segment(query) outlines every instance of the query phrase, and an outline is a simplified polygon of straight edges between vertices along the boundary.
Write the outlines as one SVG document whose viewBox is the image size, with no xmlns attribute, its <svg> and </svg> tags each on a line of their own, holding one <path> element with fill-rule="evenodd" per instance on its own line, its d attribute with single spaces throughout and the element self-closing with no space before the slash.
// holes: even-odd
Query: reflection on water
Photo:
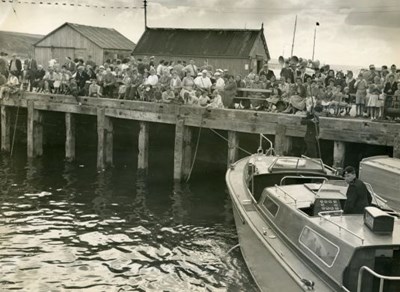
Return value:
<svg viewBox="0 0 400 292">
<path fill-rule="evenodd" d="M 225 193 L 224 176 L 193 182 L 189 185 L 174 184 L 168 180 L 145 178 L 132 169 L 126 168 L 97 173 L 95 166 L 89 163 L 71 164 L 62 161 L 62 154 L 56 152 L 54 156 L 27 162 L 18 154 L 14 160 L 0 155 L 0 283 L 1 291 L 139 291 L 256 291 L 238 248 L 227 255 L 228 250 L 238 242 L 232 216 L 230 201 Z M 153 176 L 160 178 L 162 174 Z"/>
</svg>

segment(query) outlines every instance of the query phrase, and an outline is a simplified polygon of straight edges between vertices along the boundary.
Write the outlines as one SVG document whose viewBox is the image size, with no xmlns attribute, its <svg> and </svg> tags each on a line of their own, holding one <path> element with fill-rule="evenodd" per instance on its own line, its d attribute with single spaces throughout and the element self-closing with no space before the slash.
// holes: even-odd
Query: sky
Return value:
<svg viewBox="0 0 400 292">
<path fill-rule="evenodd" d="M 289 57 L 291 53 L 294 25 L 297 14 L 297 23 L 293 55 L 311 60 L 315 31 L 315 58 L 323 64 L 366 66 L 373 63 L 377 66 L 396 64 L 400 67 L 400 0 L 394 0 L 263 0 L 148 0 L 147 21 L 149 27 L 206 28 L 221 28 L 260 29 L 263 22 L 266 40 L 272 58 L 276 59 L 280 56 Z M 0 0 L 0 30 L 40 34 L 46 34 L 66 22 L 70 22 L 88 25 L 114 28 L 136 43 L 144 31 L 144 13 L 142 0 L 32 0 L 26 1 Z M 44 1 L 45 5 L 40 5 L 39 1 Z M 129 7 L 129 9 L 122 9 L 117 7 Z M 27 4 L 35 1 L 38 4 Z"/>
</svg>

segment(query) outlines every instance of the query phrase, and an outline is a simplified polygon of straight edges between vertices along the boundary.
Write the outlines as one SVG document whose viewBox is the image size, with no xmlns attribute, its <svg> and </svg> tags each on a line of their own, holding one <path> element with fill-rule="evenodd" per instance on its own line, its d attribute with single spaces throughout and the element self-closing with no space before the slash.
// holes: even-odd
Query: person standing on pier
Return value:
<svg viewBox="0 0 400 292">
<path fill-rule="evenodd" d="M 347 166 L 344 171 L 344 178 L 348 186 L 346 195 L 347 199 L 345 203 L 343 213 L 346 214 L 363 214 L 365 207 L 370 206 L 372 201 L 372 197 L 365 184 L 360 180 L 356 178 L 356 173 L 354 167 L 350 166 Z"/>
<path fill-rule="evenodd" d="M 362 73 L 358 74 L 358 78 L 355 83 L 356 93 L 356 117 L 359 117 L 363 115 L 366 99 L 368 84 L 364 77 Z"/>
<path fill-rule="evenodd" d="M 194 78 L 196 78 L 198 73 L 198 70 L 193 59 L 192 58 L 189 62 L 189 64 L 184 68 L 186 72 L 190 72 L 190 75 Z"/>
<path fill-rule="evenodd" d="M 13 75 L 17 77 L 18 79 L 21 76 L 22 66 L 21 60 L 17 58 L 17 56 L 15 53 L 11 56 L 13 57 L 10 62 L 9 67 L 9 72 L 14 71 Z"/>
<path fill-rule="evenodd" d="M 318 136 L 319 136 L 319 119 L 317 115 L 315 113 L 311 112 L 307 112 L 307 116 L 301 120 L 301 124 L 306 126 L 306 133 L 304 139 L 305 145 L 306 143 L 306 148 L 305 155 L 311 158 L 321 158 Z"/>
</svg>

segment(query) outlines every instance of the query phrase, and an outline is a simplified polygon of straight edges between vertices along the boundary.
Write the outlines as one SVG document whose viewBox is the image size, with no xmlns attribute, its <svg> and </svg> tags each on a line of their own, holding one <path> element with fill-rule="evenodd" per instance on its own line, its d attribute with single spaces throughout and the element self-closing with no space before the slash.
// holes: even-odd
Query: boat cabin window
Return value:
<svg viewBox="0 0 400 292">
<path fill-rule="evenodd" d="M 264 201 L 263 204 L 270 214 L 275 217 L 279 209 L 279 205 L 274 202 L 269 196 L 267 196 Z"/>
<path fill-rule="evenodd" d="M 315 231 L 310 228 L 306 226 L 303 230 L 299 238 L 299 242 L 308 250 L 313 254 L 326 265 L 331 268 L 339 252 L 339 248 L 327 239 Z"/>
</svg>

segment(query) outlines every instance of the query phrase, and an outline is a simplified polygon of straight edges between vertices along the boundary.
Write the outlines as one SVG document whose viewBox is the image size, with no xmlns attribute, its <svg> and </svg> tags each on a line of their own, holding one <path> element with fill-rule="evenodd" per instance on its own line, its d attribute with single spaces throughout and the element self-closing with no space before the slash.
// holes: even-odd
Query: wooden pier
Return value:
<svg viewBox="0 0 400 292">
<path fill-rule="evenodd" d="M 76 133 L 75 118 L 76 114 L 97 116 L 97 165 L 98 169 L 104 169 L 113 165 L 113 119 L 137 120 L 140 124 L 138 139 L 138 168 L 147 172 L 149 152 L 149 123 L 161 123 L 175 125 L 174 164 L 174 179 L 181 180 L 188 176 L 192 164 L 195 140 L 192 134 L 194 127 L 228 131 L 228 146 L 227 161 L 228 165 L 238 159 L 239 132 L 256 134 L 275 135 L 274 148 L 279 155 L 289 152 L 293 137 L 305 137 L 305 126 L 300 124 L 301 116 L 244 110 L 213 109 L 157 103 L 99 98 L 79 97 L 80 105 L 75 98 L 70 96 L 30 93 L 26 92 L 22 96 L 10 98 L 6 100 L 0 100 L 1 112 L 1 150 L 7 152 L 11 150 L 12 122 L 10 116 L 10 108 L 27 108 L 27 154 L 30 159 L 43 155 L 43 112 L 48 111 L 65 113 L 65 155 L 67 160 L 71 161 L 75 160 Z M 400 157 L 400 123 L 388 122 L 381 122 L 350 118 L 328 118 L 320 117 L 320 139 L 333 141 L 334 145 L 333 152 L 334 166 L 339 167 L 343 166 L 347 142 L 387 146 L 393 147 L 393 157 Z"/>
</svg>

